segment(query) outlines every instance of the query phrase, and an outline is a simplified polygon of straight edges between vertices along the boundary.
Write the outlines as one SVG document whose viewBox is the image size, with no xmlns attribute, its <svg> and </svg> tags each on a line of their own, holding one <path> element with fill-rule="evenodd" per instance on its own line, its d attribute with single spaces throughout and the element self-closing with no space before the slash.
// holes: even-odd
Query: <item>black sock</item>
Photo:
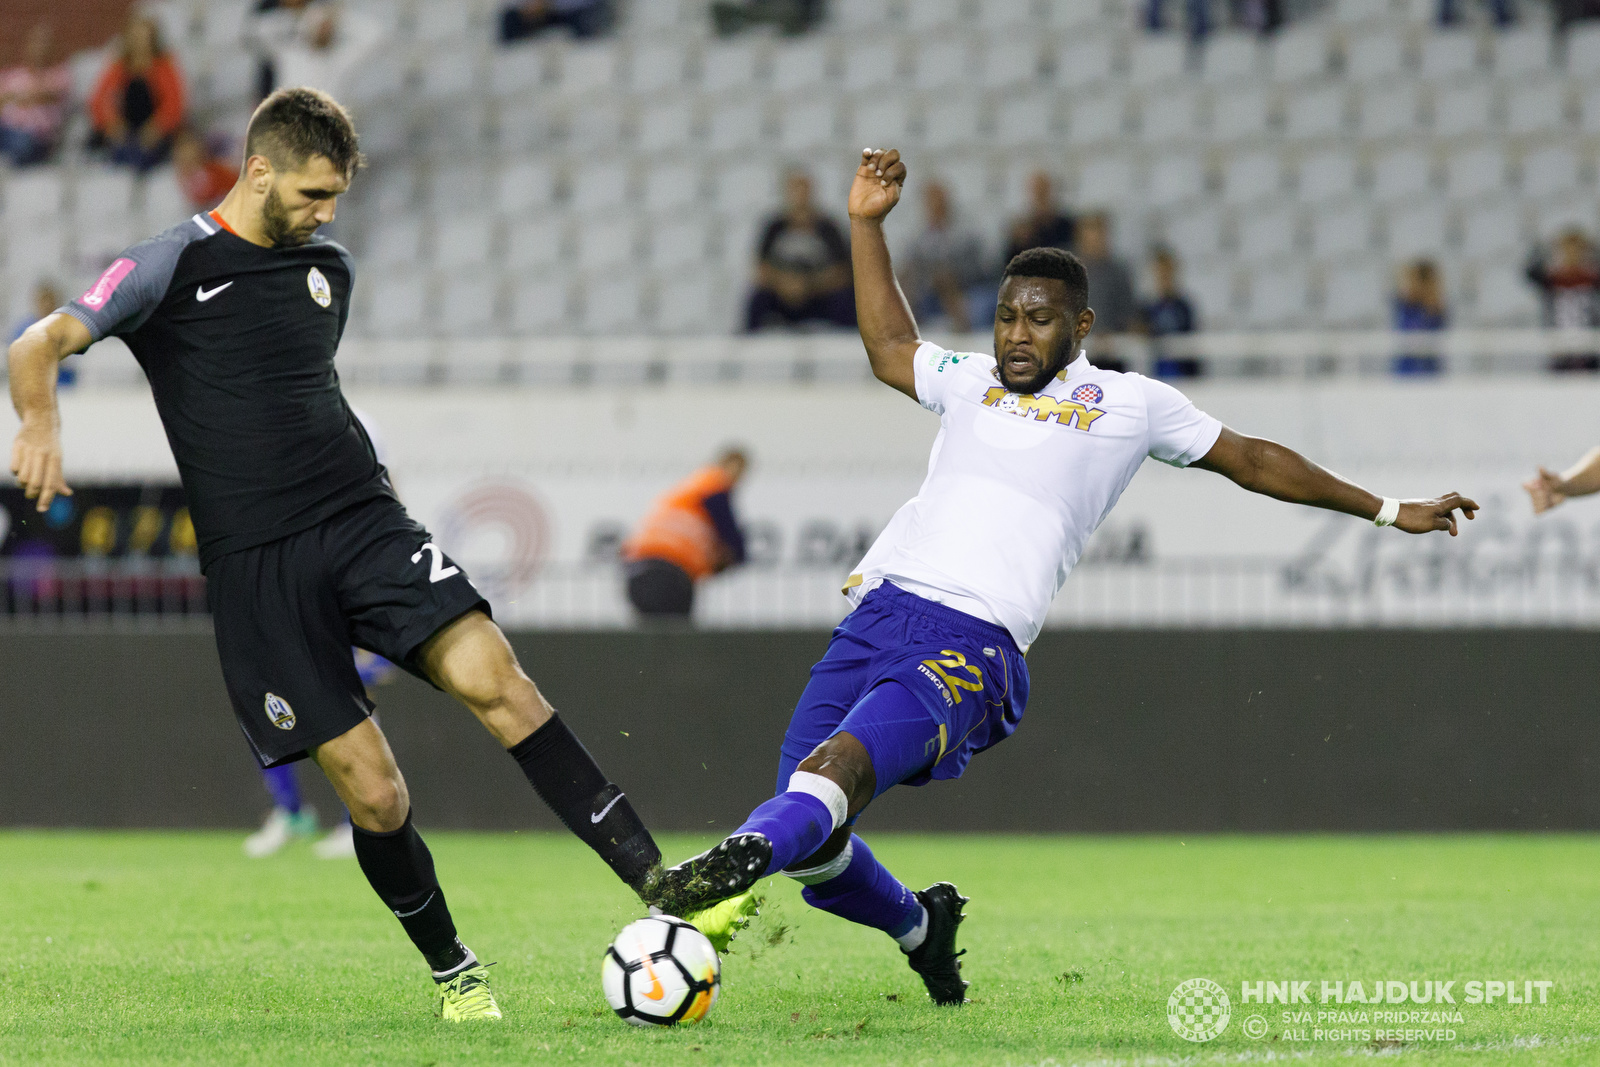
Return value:
<svg viewBox="0 0 1600 1067">
<path fill-rule="evenodd" d="M 372 887 L 398 919 L 435 974 L 453 971 L 472 957 L 461 943 L 437 880 L 431 854 L 415 828 L 409 811 L 403 827 L 393 832 L 371 832 L 351 823 L 357 861 Z"/>
<path fill-rule="evenodd" d="M 639 892 L 646 887 L 651 870 L 659 864 L 662 854 L 620 788 L 608 781 L 589 753 L 556 713 L 548 722 L 509 750 L 538 794 L 572 832 L 596 851 L 623 881 Z"/>
</svg>

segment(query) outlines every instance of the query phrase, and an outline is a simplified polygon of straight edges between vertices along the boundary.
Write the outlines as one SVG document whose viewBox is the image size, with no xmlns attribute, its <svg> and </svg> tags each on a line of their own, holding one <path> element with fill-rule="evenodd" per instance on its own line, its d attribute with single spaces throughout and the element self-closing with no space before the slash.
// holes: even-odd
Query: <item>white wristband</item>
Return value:
<svg viewBox="0 0 1600 1067">
<path fill-rule="evenodd" d="M 1400 500 L 1396 498 L 1384 498 L 1380 509 L 1374 520 L 1374 524 L 1379 527 L 1392 526 L 1398 518 L 1400 507 Z"/>
</svg>

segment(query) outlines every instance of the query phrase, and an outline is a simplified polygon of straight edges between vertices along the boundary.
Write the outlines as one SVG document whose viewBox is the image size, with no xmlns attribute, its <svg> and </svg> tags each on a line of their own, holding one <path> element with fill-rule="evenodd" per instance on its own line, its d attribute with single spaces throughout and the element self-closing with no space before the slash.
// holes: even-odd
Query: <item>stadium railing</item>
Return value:
<svg viewBox="0 0 1600 1067">
<path fill-rule="evenodd" d="M 567 386 L 640 384 L 760 382 L 764 384 L 867 381 L 871 376 L 858 336 L 844 332 L 760 336 L 350 339 L 342 344 L 337 364 L 344 383 L 355 385 Z M 1151 374 L 1158 358 L 1198 358 L 1207 377 L 1328 378 L 1387 375 L 1400 356 L 1434 356 L 1442 375 L 1541 374 L 1555 358 L 1600 354 L 1600 330 L 1460 329 L 1446 331 L 1399 333 L 1385 330 L 1208 332 L 1154 339 L 1130 335 L 1090 339 L 1091 358 L 1114 356 L 1129 369 Z M 143 386 L 142 373 L 120 342 L 110 340 L 75 358 L 81 384 L 90 388 Z M 990 333 L 932 336 L 931 341 L 959 350 L 989 352 L 994 344 Z"/>
</svg>

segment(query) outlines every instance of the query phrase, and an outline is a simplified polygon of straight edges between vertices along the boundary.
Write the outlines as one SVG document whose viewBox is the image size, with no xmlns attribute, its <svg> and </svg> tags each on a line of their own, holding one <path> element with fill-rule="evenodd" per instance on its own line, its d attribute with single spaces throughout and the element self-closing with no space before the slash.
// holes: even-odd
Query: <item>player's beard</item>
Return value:
<svg viewBox="0 0 1600 1067">
<path fill-rule="evenodd" d="M 1074 339 L 1070 334 L 1058 344 L 1045 361 L 1043 366 L 1033 375 L 1024 380 L 1014 381 L 1007 378 L 1004 363 L 997 352 L 997 372 L 1000 382 L 1009 392 L 1026 395 L 1036 394 L 1047 386 L 1050 380 L 1060 373 L 1067 363 L 1074 349 Z"/>
<path fill-rule="evenodd" d="M 315 231 L 315 224 L 309 229 L 294 227 L 276 187 L 268 191 L 262 210 L 262 233 L 272 247 L 296 247 L 304 244 Z"/>
</svg>

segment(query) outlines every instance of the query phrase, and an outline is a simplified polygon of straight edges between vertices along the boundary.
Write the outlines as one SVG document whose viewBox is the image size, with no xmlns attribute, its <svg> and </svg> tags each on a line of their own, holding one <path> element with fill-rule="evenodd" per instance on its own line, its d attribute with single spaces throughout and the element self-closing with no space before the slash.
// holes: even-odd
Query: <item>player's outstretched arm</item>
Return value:
<svg viewBox="0 0 1600 1067">
<path fill-rule="evenodd" d="M 1263 439 L 1246 437 L 1224 427 L 1214 447 L 1192 466 L 1221 473 L 1245 489 L 1285 501 L 1338 511 L 1371 520 L 1378 516 L 1384 500 L 1316 464 L 1285 446 Z M 1468 520 L 1473 519 L 1478 504 L 1454 492 L 1435 499 L 1402 500 L 1394 526 L 1411 534 L 1446 530 L 1454 537 L 1458 531 L 1455 511 L 1459 509 Z"/>
<path fill-rule="evenodd" d="M 859 330 L 876 378 L 915 399 L 914 357 L 920 341 L 914 317 L 894 275 L 881 224 L 900 198 L 907 170 L 897 150 L 877 150 L 863 149 L 863 157 L 849 193 L 848 206 L 851 228 L 851 252 Z"/>
<path fill-rule="evenodd" d="M 1563 503 L 1568 497 L 1588 495 L 1600 491 L 1600 446 L 1591 450 L 1569 469 L 1559 475 L 1541 466 L 1537 476 L 1522 484 L 1530 496 L 1535 515 Z"/>
<path fill-rule="evenodd" d="M 9 348 L 9 375 L 11 398 L 21 424 L 12 446 L 10 468 L 29 499 L 37 499 L 37 511 L 45 512 L 56 495 L 72 495 L 63 479 L 60 419 L 55 390 L 60 360 L 90 345 L 92 338 L 87 327 L 71 315 L 56 312 L 33 324 Z"/>
</svg>

